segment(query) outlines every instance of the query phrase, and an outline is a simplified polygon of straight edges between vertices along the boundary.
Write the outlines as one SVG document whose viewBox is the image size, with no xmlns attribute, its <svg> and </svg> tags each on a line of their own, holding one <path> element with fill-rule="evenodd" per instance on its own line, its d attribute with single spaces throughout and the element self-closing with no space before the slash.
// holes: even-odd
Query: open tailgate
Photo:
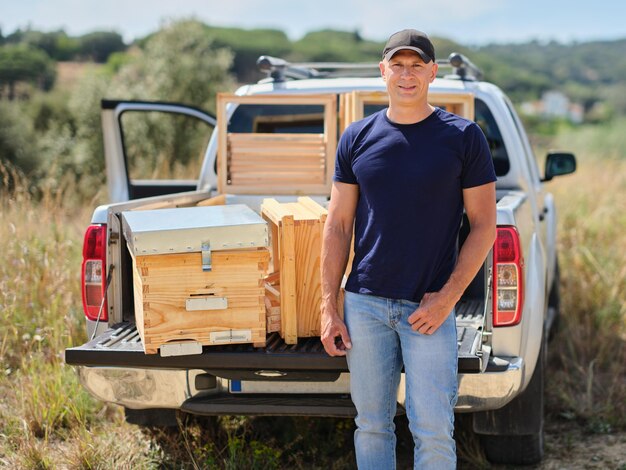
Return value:
<svg viewBox="0 0 626 470">
<path fill-rule="evenodd" d="M 263 369 L 292 370 L 325 372 L 348 372 L 345 357 L 330 357 L 325 352 L 319 337 L 303 338 L 296 344 L 286 345 L 278 333 L 269 334 L 265 348 L 256 348 L 251 344 L 242 344 L 204 347 L 202 354 L 193 355 L 161 357 L 157 354 L 145 354 L 139 334 L 134 324 L 126 322 L 114 326 L 99 336 L 78 347 L 65 349 L 65 360 L 67 364 L 81 366 L 151 368 L 166 369 L 257 370 Z M 489 359 L 488 350 L 482 350 L 483 303 L 479 301 L 460 301 L 456 308 L 458 353 L 459 357 L 458 368 L 460 373 L 480 372 L 484 370 Z"/>
</svg>

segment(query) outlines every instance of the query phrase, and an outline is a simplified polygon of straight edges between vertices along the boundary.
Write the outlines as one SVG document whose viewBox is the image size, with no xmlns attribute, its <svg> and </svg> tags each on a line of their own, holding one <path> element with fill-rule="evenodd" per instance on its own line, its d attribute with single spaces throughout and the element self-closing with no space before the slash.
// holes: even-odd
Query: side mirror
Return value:
<svg viewBox="0 0 626 470">
<path fill-rule="evenodd" d="M 573 173 L 576 169 L 576 161 L 575 157 L 572 153 L 556 152 L 548 152 L 545 165 L 545 175 L 542 181 L 550 181 L 553 177 Z"/>
</svg>

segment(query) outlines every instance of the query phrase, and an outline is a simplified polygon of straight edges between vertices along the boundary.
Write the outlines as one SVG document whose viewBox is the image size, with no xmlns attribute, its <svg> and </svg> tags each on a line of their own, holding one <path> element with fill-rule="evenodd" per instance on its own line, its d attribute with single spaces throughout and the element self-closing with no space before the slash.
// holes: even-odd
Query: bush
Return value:
<svg viewBox="0 0 626 470">
<path fill-rule="evenodd" d="M 19 168 L 25 173 L 30 174 L 37 168 L 39 163 L 37 150 L 36 137 L 33 128 L 32 122 L 27 115 L 23 113 L 23 107 L 16 103 L 9 103 L 0 101 L 0 163 L 6 163 Z"/>
</svg>

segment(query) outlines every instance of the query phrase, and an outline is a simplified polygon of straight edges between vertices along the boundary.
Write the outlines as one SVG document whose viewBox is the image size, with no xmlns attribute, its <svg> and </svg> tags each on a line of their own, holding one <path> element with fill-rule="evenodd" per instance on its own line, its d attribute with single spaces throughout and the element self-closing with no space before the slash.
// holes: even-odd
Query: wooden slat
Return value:
<svg viewBox="0 0 626 470">
<path fill-rule="evenodd" d="M 282 217 L 288 215 L 284 207 L 273 198 L 267 198 L 262 201 L 261 210 L 262 216 L 269 219 L 274 225 L 279 226 L 282 221 Z"/>
<path fill-rule="evenodd" d="M 231 179 L 235 178 L 238 175 L 245 175 L 256 176 L 260 178 L 271 177 L 275 175 L 281 175 L 286 177 L 290 175 L 296 178 L 311 179 L 318 177 L 324 177 L 323 167 L 318 164 L 304 164 L 280 171 L 266 172 L 266 167 L 250 164 L 242 164 L 234 167 L 231 171 Z"/>
<path fill-rule="evenodd" d="M 295 94 L 291 95 L 279 94 L 269 94 L 247 95 L 242 96 L 229 93 L 217 93 L 218 101 L 239 104 L 264 104 L 287 105 L 293 104 L 310 105 L 325 105 L 331 98 L 334 102 L 336 96 L 327 94 Z"/>
<path fill-rule="evenodd" d="M 302 167 L 325 168 L 324 162 L 318 158 L 310 158 L 290 159 L 292 160 L 276 157 L 270 157 L 272 158 L 262 159 L 234 160 L 229 166 L 230 172 L 235 171 L 236 168 L 247 168 L 245 167 L 262 168 L 266 173 L 269 169 L 270 172 L 285 170 L 292 171 L 301 169 Z"/>
<path fill-rule="evenodd" d="M 297 183 L 304 184 L 319 183 L 324 181 L 324 177 L 322 173 L 316 174 L 303 175 L 298 173 L 283 172 L 281 173 L 274 173 L 270 175 L 263 175 L 256 172 L 238 172 L 232 174 L 230 180 L 231 184 L 249 183 L 260 184 L 270 184 L 270 182 L 280 181 L 290 185 Z"/>
<path fill-rule="evenodd" d="M 266 294 L 274 297 L 276 300 L 280 300 L 280 291 L 270 284 L 266 282 L 265 285 Z"/>
<path fill-rule="evenodd" d="M 292 215 L 287 215 L 282 218 L 280 242 L 280 270 L 281 300 L 281 329 L 285 343 L 290 344 L 297 344 L 297 319 L 296 315 L 297 309 L 296 300 L 296 264 L 295 247 L 294 220 Z"/>
<path fill-rule="evenodd" d="M 308 197 L 298 197 L 297 202 L 305 207 L 310 211 L 317 217 L 325 219 L 329 211 L 317 203 L 311 198 L 307 196 Z"/>
<path fill-rule="evenodd" d="M 264 178 L 264 175 L 281 175 L 285 177 L 292 175 L 297 178 L 302 178 L 306 180 L 314 179 L 319 176 L 324 180 L 324 168 L 318 164 L 308 164 L 304 163 L 281 171 L 275 171 L 270 173 L 266 173 L 266 167 L 256 164 L 247 163 L 234 166 L 230 172 L 230 179 L 236 179 L 237 175 L 245 175 L 258 176 Z"/>
<path fill-rule="evenodd" d="M 285 174 L 274 174 L 266 176 L 260 176 L 256 173 L 252 174 L 240 173 L 232 176 L 231 181 L 233 185 L 240 184 L 253 184 L 257 185 L 268 184 L 274 184 L 278 182 L 284 183 L 290 185 L 300 184 L 309 185 L 323 181 L 323 176 L 319 175 L 318 177 L 306 176 L 299 176 L 287 173 Z"/>
<path fill-rule="evenodd" d="M 322 183 L 292 183 L 289 181 L 280 181 L 280 186 L 276 186 L 276 182 L 265 182 L 261 184 L 246 184 L 244 185 L 235 183 L 228 186 L 229 190 L 235 188 L 238 194 L 254 194 L 252 195 L 266 194 L 270 192 L 275 195 L 326 194 L 324 185 L 322 192 Z"/>
<path fill-rule="evenodd" d="M 272 186 L 283 185 L 298 187 L 305 187 L 305 185 L 313 186 L 313 184 L 321 184 L 324 180 L 323 175 L 316 177 L 305 177 L 307 176 L 297 177 L 289 174 L 265 176 L 266 177 L 261 177 L 257 174 L 246 175 L 246 174 L 232 175 L 231 182 L 232 185 L 254 185 L 260 188 L 266 185 Z"/>
<path fill-rule="evenodd" d="M 335 170 L 335 157 L 337 146 L 337 126 L 338 124 L 336 104 L 336 97 L 333 93 L 332 97 L 333 97 L 330 107 L 329 105 L 325 106 L 324 115 L 324 133 L 326 140 L 326 190 L 326 194 L 330 195 L 334 170 Z"/>
<path fill-rule="evenodd" d="M 223 193 L 214 197 L 207 199 L 201 201 L 196 204 L 198 206 L 208 206 L 225 205 L 226 203 L 226 197 Z"/>
<path fill-rule="evenodd" d="M 320 219 L 312 220 L 296 221 L 295 230 L 296 277 L 297 283 L 297 333 L 299 337 L 319 336 L 321 329 L 320 319 L 321 297 L 321 288 L 320 267 L 322 231 Z"/>
<path fill-rule="evenodd" d="M 270 143 L 278 145 L 300 144 L 305 145 L 312 145 L 319 144 L 324 142 L 324 134 L 308 133 L 232 133 L 228 133 L 228 139 L 234 144 L 245 146 L 252 146 L 261 143 Z"/>
<path fill-rule="evenodd" d="M 278 170 L 284 166 L 293 166 L 303 164 L 303 163 L 314 164 L 325 167 L 324 159 L 317 155 L 275 155 L 275 154 L 268 156 L 256 155 L 250 156 L 253 158 L 238 158 L 238 155 L 232 154 L 232 158 L 228 168 L 249 164 L 253 165 L 264 164 L 268 167 L 278 167 Z"/>
<path fill-rule="evenodd" d="M 244 159 L 250 158 L 265 159 L 275 156 L 278 158 L 289 158 L 295 155 L 297 158 L 304 157 L 314 157 L 323 160 L 325 156 L 325 147 L 297 148 L 277 148 L 264 146 L 256 149 L 248 149 L 240 147 L 233 148 L 229 148 L 229 154 L 231 158 Z"/>
</svg>

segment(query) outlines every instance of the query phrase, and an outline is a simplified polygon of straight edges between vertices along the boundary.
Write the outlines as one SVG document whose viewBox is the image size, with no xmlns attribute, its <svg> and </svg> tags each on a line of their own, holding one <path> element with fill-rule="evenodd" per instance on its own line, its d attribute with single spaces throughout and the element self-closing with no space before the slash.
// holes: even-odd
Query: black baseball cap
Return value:
<svg viewBox="0 0 626 470">
<path fill-rule="evenodd" d="M 412 50 L 418 53 L 425 63 L 435 60 L 435 54 L 434 47 L 428 36 L 423 32 L 413 29 L 406 29 L 392 34 L 387 42 L 383 51 L 383 60 L 389 60 L 397 51 L 405 49 Z"/>
</svg>

